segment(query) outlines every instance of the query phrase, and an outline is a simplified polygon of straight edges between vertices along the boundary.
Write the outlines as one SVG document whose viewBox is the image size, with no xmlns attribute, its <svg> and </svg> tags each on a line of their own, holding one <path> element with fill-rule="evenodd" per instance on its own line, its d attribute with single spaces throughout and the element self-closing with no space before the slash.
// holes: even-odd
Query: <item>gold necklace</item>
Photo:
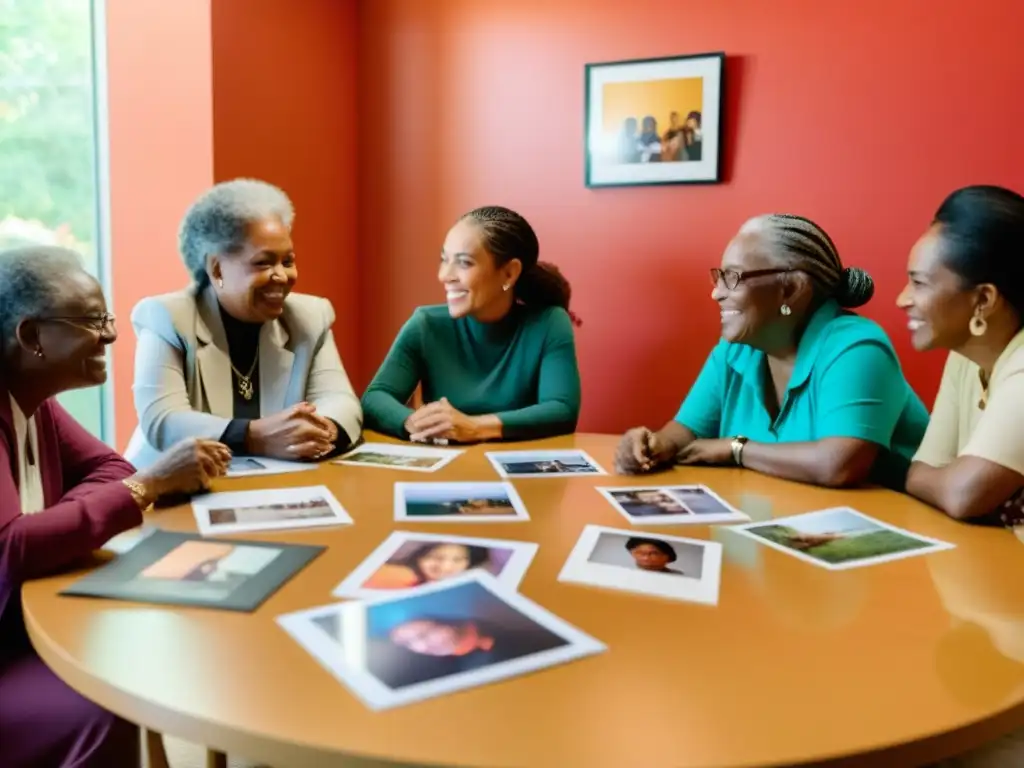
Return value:
<svg viewBox="0 0 1024 768">
<path fill-rule="evenodd" d="M 244 375 L 234 366 L 229 357 L 229 363 L 233 371 L 238 378 L 238 390 L 240 395 L 247 401 L 251 400 L 254 393 L 251 379 L 258 361 L 259 355 L 259 347 L 257 346 L 255 357 L 247 375 Z"/>
</svg>

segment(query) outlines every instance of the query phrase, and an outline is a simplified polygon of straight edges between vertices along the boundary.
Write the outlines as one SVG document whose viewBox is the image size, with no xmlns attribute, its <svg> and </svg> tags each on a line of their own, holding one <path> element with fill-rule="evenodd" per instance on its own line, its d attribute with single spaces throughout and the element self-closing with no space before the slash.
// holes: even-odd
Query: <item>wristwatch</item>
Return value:
<svg viewBox="0 0 1024 768">
<path fill-rule="evenodd" d="M 731 447 L 733 461 L 738 466 L 743 467 L 742 456 L 743 449 L 749 438 L 739 435 L 732 438 Z"/>
</svg>

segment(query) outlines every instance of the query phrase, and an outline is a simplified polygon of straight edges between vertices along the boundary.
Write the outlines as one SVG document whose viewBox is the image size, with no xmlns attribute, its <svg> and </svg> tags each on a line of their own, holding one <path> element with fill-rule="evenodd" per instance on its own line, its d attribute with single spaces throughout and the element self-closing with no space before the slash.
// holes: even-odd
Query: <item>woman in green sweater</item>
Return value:
<svg viewBox="0 0 1024 768">
<path fill-rule="evenodd" d="M 366 428 L 412 441 L 480 442 L 490 440 L 525 440 L 575 432 L 580 408 L 581 388 L 574 340 L 573 317 L 568 311 L 571 287 L 555 266 L 538 260 L 539 244 L 533 229 L 522 216 L 504 207 L 481 207 L 466 214 L 451 228 L 442 247 L 438 279 L 446 291 L 446 304 L 418 307 L 407 321 L 362 399 Z M 422 385 L 423 406 L 415 410 L 406 405 L 418 385 Z"/>
<path fill-rule="evenodd" d="M 420 441 L 479 442 L 485 440 L 523 440 L 573 432 L 580 415 L 580 376 L 568 307 L 571 289 L 555 265 L 539 261 L 538 236 L 522 216 L 506 208 L 490 207 L 471 210 L 452 227 L 444 241 L 436 280 L 444 287 L 447 303 L 418 307 L 403 327 L 361 401 L 367 428 L 398 437 Z M 422 385 L 424 406 L 414 411 L 407 405 L 418 384 Z"/>
</svg>

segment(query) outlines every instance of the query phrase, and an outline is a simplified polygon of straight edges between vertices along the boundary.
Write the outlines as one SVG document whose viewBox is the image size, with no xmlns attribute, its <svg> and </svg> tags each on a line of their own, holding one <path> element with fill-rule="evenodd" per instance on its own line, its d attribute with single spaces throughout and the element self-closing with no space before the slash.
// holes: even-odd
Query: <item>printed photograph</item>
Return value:
<svg viewBox="0 0 1024 768">
<path fill-rule="evenodd" d="M 256 459 L 248 457 L 236 457 L 230 461 L 228 469 L 229 473 L 241 474 L 255 472 L 259 472 L 266 469 L 266 465 Z"/>
<path fill-rule="evenodd" d="M 828 569 L 842 569 L 867 565 L 954 548 L 954 545 L 914 534 L 878 521 L 850 508 L 834 508 L 777 519 L 771 521 L 735 526 L 730 529 L 776 549 Z"/>
<path fill-rule="evenodd" d="M 343 465 L 365 466 L 425 472 L 434 472 L 445 466 L 464 452 L 459 449 L 432 448 L 384 443 L 366 443 L 332 462 Z"/>
<path fill-rule="evenodd" d="M 677 485 L 679 486 L 618 488 L 606 487 L 597 489 L 625 518 L 636 524 L 696 524 L 703 525 L 715 523 L 749 521 L 749 516 L 734 508 L 705 486 L 697 485 Z"/>
<path fill-rule="evenodd" d="M 495 482 L 428 483 L 395 483 L 394 490 L 395 520 L 417 520 L 421 522 L 446 520 L 493 521 L 506 522 L 529 519 L 526 509 L 511 483 Z"/>
<path fill-rule="evenodd" d="M 512 589 L 517 587 L 538 548 L 537 543 L 404 532 L 394 532 L 333 591 L 335 597 L 362 597 L 380 594 L 385 591 L 411 590 L 473 572 L 483 571 L 496 578 L 504 587 Z"/>
<path fill-rule="evenodd" d="M 260 572 L 280 554 L 279 550 L 266 547 L 249 547 L 216 542 L 186 541 L 140 572 L 140 579 L 200 585 L 202 589 L 209 587 L 224 594 L 228 593 L 252 576 Z"/>
<path fill-rule="evenodd" d="M 660 535 L 643 536 L 613 528 L 588 524 L 564 566 L 558 580 L 707 604 L 717 604 L 723 546 L 717 542 Z"/>
<path fill-rule="evenodd" d="M 226 477 L 240 477 L 281 474 L 313 470 L 319 465 L 314 463 L 277 460 L 260 457 L 234 456 L 229 464 Z"/>
<path fill-rule="evenodd" d="M 366 601 L 354 601 L 284 616 L 279 621 L 293 637 L 374 709 L 396 706 L 476 686 L 558 664 L 605 650 L 603 645 L 517 593 L 500 590 L 497 581 L 488 574 L 479 573 L 432 585 L 416 593 Z"/>
<path fill-rule="evenodd" d="M 586 65 L 586 134 L 587 186 L 598 186 L 716 182 L 720 180 L 719 164 L 722 94 L 723 54 L 714 54 L 590 64 Z"/>
<path fill-rule="evenodd" d="M 63 590 L 61 594 L 119 599 L 148 603 L 182 605 L 250 612 L 323 551 L 325 547 L 204 539 L 193 533 L 178 533 L 155 529 L 140 538 L 105 565 L 89 573 Z"/>
<path fill-rule="evenodd" d="M 489 452 L 485 454 L 500 476 L 509 478 L 536 477 L 550 477 L 582 475 L 603 475 L 608 474 L 585 451 L 571 449 L 569 450 L 521 451 Z"/>
<path fill-rule="evenodd" d="M 331 492 L 324 486 L 208 494 L 194 499 L 191 505 L 201 533 L 213 533 L 288 529 L 352 523 L 351 519 Z"/>
</svg>

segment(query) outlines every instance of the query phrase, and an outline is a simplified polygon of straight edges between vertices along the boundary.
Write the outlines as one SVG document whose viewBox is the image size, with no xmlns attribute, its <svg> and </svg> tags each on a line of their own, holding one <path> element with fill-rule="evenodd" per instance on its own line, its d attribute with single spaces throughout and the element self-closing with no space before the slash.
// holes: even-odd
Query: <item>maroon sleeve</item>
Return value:
<svg viewBox="0 0 1024 768">
<path fill-rule="evenodd" d="M 104 444 L 92 437 L 58 406 L 51 410 L 60 444 L 60 454 L 66 493 L 59 502 L 38 513 L 22 516 L 17 484 L 12 474 L 10 448 L 6 440 L 0 438 L 0 580 L 19 584 L 27 580 L 58 572 L 86 556 L 117 534 L 142 524 L 142 515 L 130 491 L 119 480 L 134 473 L 132 467 Z M 68 490 L 76 480 L 80 485 Z"/>
<path fill-rule="evenodd" d="M 129 462 L 86 430 L 53 399 L 47 403 L 53 419 L 60 447 L 64 494 L 61 501 L 76 499 L 93 492 L 97 487 L 135 475 L 136 470 Z"/>
</svg>

